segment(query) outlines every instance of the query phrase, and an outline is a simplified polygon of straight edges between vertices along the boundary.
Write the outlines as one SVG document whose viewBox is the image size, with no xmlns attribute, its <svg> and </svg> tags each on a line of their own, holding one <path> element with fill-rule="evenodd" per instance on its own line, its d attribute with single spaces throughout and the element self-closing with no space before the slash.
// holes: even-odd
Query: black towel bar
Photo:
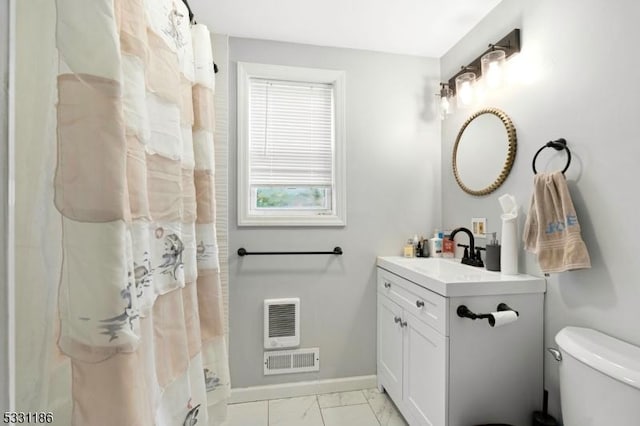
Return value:
<svg viewBox="0 0 640 426">
<path fill-rule="evenodd" d="M 567 142 L 563 137 L 554 141 L 548 142 L 538 150 L 534 156 L 532 163 L 532 166 L 534 174 L 537 174 L 535 163 L 538 156 L 542 150 L 548 147 L 554 148 L 555 150 L 559 151 L 564 149 L 567 153 L 567 163 L 562 171 L 563 175 L 569 167 L 571 160 L 571 153 L 567 146 Z"/>
<path fill-rule="evenodd" d="M 237 254 L 242 257 L 242 256 L 253 255 L 342 255 L 343 251 L 341 247 L 337 246 L 331 251 L 312 251 L 290 252 L 249 252 L 244 248 L 240 248 L 237 250 Z"/>
</svg>

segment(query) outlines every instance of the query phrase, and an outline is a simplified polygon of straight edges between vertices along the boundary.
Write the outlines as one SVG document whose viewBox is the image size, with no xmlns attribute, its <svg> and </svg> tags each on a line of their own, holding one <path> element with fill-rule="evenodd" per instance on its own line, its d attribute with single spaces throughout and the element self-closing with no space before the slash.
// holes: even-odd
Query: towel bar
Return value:
<svg viewBox="0 0 640 426">
<path fill-rule="evenodd" d="M 334 255 L 342 255 L 343 251 L 341 247 L 337 246 L 331 251 L 317 251 L 285 252 L 249 252 L 244 248 L 240 248 L 237 250 L 237 254 L 242 257 L 242 256 L 253 255 L 327 255 L 325 254 Z"/>
<path fill-rule="evenodd" d="M 548 142 L 539 149 L 534 156 L 532 163 L 532 166 L 534 174 L 537 174 L 535 163 L 538 156 L 542 150 L 548 147 L 554 148 L 555 150 L 559 151 L 564 149 L 567 153 L 567 163 L 562 171 L 563 175 L 569 167 L 571 160 L 571 153 L 567 146 L 567 142 L 563 137 L 554 141 Z"/>
</svg>

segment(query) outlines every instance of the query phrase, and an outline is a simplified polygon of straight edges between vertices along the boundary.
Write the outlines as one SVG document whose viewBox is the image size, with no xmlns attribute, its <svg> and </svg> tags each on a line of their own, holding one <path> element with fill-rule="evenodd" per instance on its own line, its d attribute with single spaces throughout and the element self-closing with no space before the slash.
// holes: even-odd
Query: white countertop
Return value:
<svg viewBox="0 0 640 426">
<path fill-rule="evenodd" d="M 402 277 L 416 284 L 446 297 L 475 296 L 505 294 L 544 293 L 546 289 L 545 279 L 524 274 L 508 275 L 498 272 L 488 271 L 483 267 L 475 267 L 462 264 L 460 259 L 434 258 L 408 258 L 397 256 L 377 257 L 377 266 Z"/>
</svg>

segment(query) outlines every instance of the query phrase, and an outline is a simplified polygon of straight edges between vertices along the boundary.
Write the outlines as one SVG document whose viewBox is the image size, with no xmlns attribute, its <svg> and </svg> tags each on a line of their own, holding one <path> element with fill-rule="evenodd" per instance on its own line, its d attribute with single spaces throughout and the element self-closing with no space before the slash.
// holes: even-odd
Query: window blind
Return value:
<svg viewBox="0 0 640 426">
<path fill-rule="evenodd" d="M 333 186 L 334 133 L 334 104 L 332 84 L 303 83 L 255 78 L 250 78 L 249 136 L 250 186 Z"/>
</svg>

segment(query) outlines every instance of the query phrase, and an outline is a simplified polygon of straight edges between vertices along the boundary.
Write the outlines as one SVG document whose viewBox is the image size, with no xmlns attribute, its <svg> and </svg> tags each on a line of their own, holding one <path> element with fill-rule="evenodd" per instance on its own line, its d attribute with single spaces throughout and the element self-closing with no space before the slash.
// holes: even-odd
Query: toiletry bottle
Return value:
<svg viewBox="0 0 640 426">
<path fill-rule="evenodd" d="M 420 247 L 419 240 L 417 234 L 414 234 L 414 236 L 412 242 L 414 249 L 414 256 L 416 257 L 420 257 Z"/>
<path fill-rule="evenodd" d="M 429 240 L 423 237 L 421 237 L 422 245 L 422 257 L 429 257 Z"/>
<path fill-rule="evenodd" d="M 413 244 L 413 242 L 411 238 L 409 238 L 406 245 L 404 247 L 404 257 L 410 258 L 415 257 L 415 248 Z"/>
<path fill-rule="evenodd" d="M 496 238 L 496 232 L 491 232 L 492 237 L 490 242 L 486 244 L 486 254 L 485 265 L 487 270 L 492 271 L 500 271 L 500 256 L 501 246 Z"/>
<path fill-rule="evenodd" d="M 430 240 L 430 252 L 432 257 L 442 257 L 442 236 L 441 238 L 442 233 L 440 233 L 437 229 L 434 233 L 434 237 Z"/>
<path fill-rule="evenodd" d="M 444 234 L 442 242 L 442 257 L 445 258 L 453 258 L 455 253 L 455 244 L 450 238 L 450 231 L 446 232 L 445 231 Z"/>
</svg>

